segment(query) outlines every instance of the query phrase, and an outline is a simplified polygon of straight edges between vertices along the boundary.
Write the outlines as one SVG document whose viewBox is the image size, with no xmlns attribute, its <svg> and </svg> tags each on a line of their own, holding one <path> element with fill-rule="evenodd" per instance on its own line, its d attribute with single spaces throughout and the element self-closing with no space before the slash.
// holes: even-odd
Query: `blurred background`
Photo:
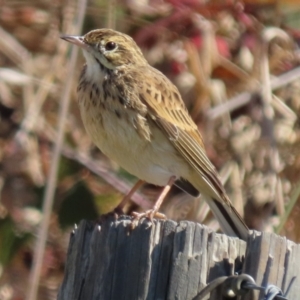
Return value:
<svg viewBox="0 0 300 300">
<path fill-rule="evenodd" d="M 300 242 L 300 91 L 300 11 L 299 0 L 232 1 L 168 0 L 89 1 L 47 0 L 1 0 L 0 12 L 0 300 L 28 299 L 33 258 L 36 251 L 38 231 L 46 213 L 50 218 L 39 281 L 38 299 L 55 299 L 63 276 L 69 238 L 74 226 L 82 219 L 93 219 L 113 209 L 137 180 L 107 159 L 91 142 L 83 128 L 76 102 L 76 86 L 84 60 L 80 52 L 75 66 L 70 62 L 71 46 L 59 38 L 61 34 L 83 34 L 93 29 L 109 27 L 131 35 L 142 49 L 149 63 L 163 72 L 179 89 L 185 102 L 203 137 L 208 155 L 220 173 L 231 200 L 250 228 L 278 233 L 296 242 Z M 216 230 L 219 226 L 201 199 L 195 199 L 174 188 L 160 210 L 173 220 L 190 220 L 204 223 Z M 42 210 L 49 173 L 52 165 L 53 149 L 57 140 L 60 108 L 66 100 L 66 89 L 70 89 L 70 105 L 64 128 L 65 139 L 61 148 L 52 209 Z M 126 212 L 148 209 L 160 191 L 160 187 L 145 185 L 134 197 Z M 77 20 L 80 12 L 85 15 L 82 29 Z"/>
</svg>

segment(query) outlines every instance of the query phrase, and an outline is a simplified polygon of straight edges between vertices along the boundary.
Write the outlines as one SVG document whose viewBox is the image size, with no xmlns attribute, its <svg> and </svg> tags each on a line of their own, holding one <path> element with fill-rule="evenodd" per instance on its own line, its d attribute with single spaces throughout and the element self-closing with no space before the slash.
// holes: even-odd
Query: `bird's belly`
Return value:
<svg viewBox="0 0 300 300">
<path fill-rule="evenodd" d="M 150 141 L 139 135 L 135 127 L 125 118 L 117 118 L 113 113 L 108 111 L 98 115 L 81 110 L 82 119 L 86 129 L 92 140 L 103 153 L 118 164 L 127 171 L 133 175 L 145 181 L 156 185 L 163 186 L 167 184 L 171 176 L 182 177 L 189 171 L 189 167 L 177 152 L 173 146 L 158 128 L 151 128 L 151 132 L 152 136 Z"/>
</svg>

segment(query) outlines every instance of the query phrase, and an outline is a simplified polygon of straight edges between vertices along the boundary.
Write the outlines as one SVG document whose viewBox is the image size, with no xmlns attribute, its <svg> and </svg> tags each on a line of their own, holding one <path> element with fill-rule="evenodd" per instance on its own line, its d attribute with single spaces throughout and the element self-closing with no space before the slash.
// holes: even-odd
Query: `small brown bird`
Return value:
<svg viewBox="0 0 300 300">
<path fill-rule="evenodd" d="M 248 233 L 248 228 L 231 203 L 221 183 L 214 167 L 206 156 L 201 136 L 196 125 L 190 117 L 178 90 L 162 73 L 150 66 L 144 57 L 140 49 L 131 37 L 110 29 L 98 29 L 90 32 L 83 36 L 65 36 L 61 38 L 82 48 L 86 63 L 82 71 L 78 87 L 78 101 L 83 122 L 87 132 L 95 144 L 99 147 L 102 152 L 140 180 L 123 200 L 117 208 L 122 209 L 124 205 L 143 182 L 165 187 L 162 193 L 157 200 L 153 209 L 142 214 L 136 214 L 136 218 L 146 217 L 153 218 L 158 211 L 161 204 L 170 187 L 174 184 L 195 197 L 201 192 L 225 233 L 246 240 Z"/>
</svg>

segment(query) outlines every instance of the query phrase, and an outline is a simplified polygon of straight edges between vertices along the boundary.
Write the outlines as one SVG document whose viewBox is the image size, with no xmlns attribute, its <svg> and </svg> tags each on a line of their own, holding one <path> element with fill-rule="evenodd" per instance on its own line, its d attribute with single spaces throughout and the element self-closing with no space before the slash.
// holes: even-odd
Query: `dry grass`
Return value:
<svg viewBox="0 0 300 300">
<path fill-rule="evenodd" d="M 110 26 L 132 35 L 143 49 L 149 62 L 164 72 L 179 88 L 187 105 L 203 136 L 209 156 L 220 172 L 230 197 L 251 228 L 278 232 L 299 243 L 300 179 L 300 76 L 298 43 L 300 34 L 297 26 L 291 27 L 290 11 L 284 14 L 273 4 L 263 5 L 257 2 L 248 6 L 222 4 L 216 0 L 203 5 L 193 4 L 176 6 L 176 0 L 163 3 L 155 1 L 148 7 L 142 7 L 139 1 L 120 2 L 116 1 L 88 3 L 83 32 L 96 28 Z M 0 248 L 0 299 L 25 299 L 38 228 L 49 212 L 49 227 L 40 278 L 39 299 L 54 299 L 62 276 L 70 226 L 83 218 L 92 218 L 113 208 L 136 180 L 108 160 L 94 147 L 83 129 L 76 104 L 76 85 L 83 58 L 79 58 L 74 72 L 69 69 L 70 47 L 58 37 L 63 33 L 78 33 L 78 9 L 75 1 L 58 1 L 50 2 L 39 0 L 23 2 L 11 0 L 3 3 L 0 12 L 0 188 L 1 192 L 0 213 L 0 239 L 5 246 Z M 169 217 L 176 220 L 187 219 L 203 222 L 218 229 L 205 204 L 174 189 L 164 204 L 163 211 Z M 59 110 L 69 80 L 71 103 L 67 117 L 63 118 L 65 142 L 56 152 L 62 156 L 54 186 L 49 189 L 54 196 L 54 205 L 50 204 L 46 212 L 41 210 L 47 179 L 53 167 L 52 154 L 59 137 Z M 133 199 L 133 204 L 127 211 L 149 208 L 160 189 L 147 184 Z"/>
</svg>

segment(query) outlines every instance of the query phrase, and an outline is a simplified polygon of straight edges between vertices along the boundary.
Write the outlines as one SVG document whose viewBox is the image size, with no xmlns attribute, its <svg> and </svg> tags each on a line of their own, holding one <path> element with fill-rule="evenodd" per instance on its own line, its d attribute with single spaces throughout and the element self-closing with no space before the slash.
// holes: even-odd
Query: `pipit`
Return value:
<svg viewBox="0 0 300 300">
<path fill-rule="evenodd" d="M 139 214 L 135 214 L 135 218 L 147 217 L 151 219 L 156 215 L 165 196 L 173 184 L 195 197 L 201 192 L 225 233 L 243 239 L 247 239 L 248 229 L 244 222 L 231 203 L 214 167 L 206 155 L 201 136 L 196 125 L 191 118 L 178 90 L 162 73 L 150 66 L 144 57 L 140 49 L 131 37 L 122 33 L 109 29 L 96 29 L 83 36 L 62 36 L 63 39 L 83 49 L 86 63 L 81 73 L 78 88 L 78 101 L 83 122 L 86 130 L 92 140 L 102 152 L 140 180 L 124 198 L 117 209 L 122 209 L 135 191 L 145 182 L 164 187 L 152 210 Z"/>
</svg>

